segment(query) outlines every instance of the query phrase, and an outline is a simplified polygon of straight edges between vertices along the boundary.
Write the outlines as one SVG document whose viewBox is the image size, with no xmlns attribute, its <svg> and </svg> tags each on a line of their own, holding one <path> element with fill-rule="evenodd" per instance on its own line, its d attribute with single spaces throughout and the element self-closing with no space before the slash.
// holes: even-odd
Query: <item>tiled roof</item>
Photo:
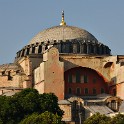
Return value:
<svg viewBox="0 0 124 124">
<path fill-rule="evenodd" d="M 100 106 L 102 105 L 89 105 L 91 106 L 86 106 L 86 108 L 94 114 L 98 112 L 101 114 L 105 114 L 106 115 L 111 113 L 115 113 L 113 111 L 106 106 L 104 105 Z"/>
<path fill-rule="evenodd" d="M 66 104 L 64 105 L 68 104 L 66 105 L 72 104 L 67 100 L 59 100 L 58 102 L 59 106 L 60 104 L 62 105 Z"/>
</svg>

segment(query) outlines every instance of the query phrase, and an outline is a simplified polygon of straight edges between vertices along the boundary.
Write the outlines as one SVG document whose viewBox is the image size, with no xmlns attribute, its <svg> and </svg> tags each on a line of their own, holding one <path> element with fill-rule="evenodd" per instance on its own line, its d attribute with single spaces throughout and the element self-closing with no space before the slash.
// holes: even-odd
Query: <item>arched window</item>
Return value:
<svg viewBox="0 0 124 124">
<path fill-rule="evenodd" d="M 76 89 L 76 94 L 79 94 L 77 95 L 81 94 L 81 89 L 79 88 Z"/>
<path fill-rule="evenodd" d="M 85 88 L 84 90 L 84 94 L 86 94 L 87 96 L 88 92 L 88 88 Z"/>
<path fill-rule="evenodd" d="M 72 74 L 69 74 L 68 77 L 68 83 L 72 83 Z"/>
<path fill-rule="evenodd" d="M 38 53 L 41 53 L 42 52 L 42 48 L 40 44 L 38 48 Z"/>
<path fill-rule="evenodd" d="M 83 53 L 85 53 L 86 55 L 87 51 L 87 44 L 85 44 L 87 43 L 83 44 Z"/>
<path fill-rule="evenodd" d="M 82 75 L 81 78 L 81 83 L 88 83 L 88 76 L 86 75 Z"/>
<path fill-rule="evenodd" d="M 73 53 L 73 45 L 71 41 L 69 48 L 69 52 L 72 53 Z"/>
<path fill-rule="evenodd" d="M 104 93 L 105 93 L 105 92 L 104 88 L 101 88 L 101 94 Z"/>
<path fill-rule="evenodd" d="M 94 53 L 94 47 L 91 43 L 90 49 L 90 53 Z"/>
<path fill-rule="evenodd" d="M 76 75 L 74 74 L 72 74 L 72 83 L 76 83 Z"/>
<path fill-rule="evenodd" d="M 88 76 L 86 75 L 84 75 L 84 83 L 88 83 Z"/>
<path fill-rule="evenodd" d="M 78 71 L 76 71 L 76 83 L 80 83 L 80 72 Z"/>
<path fill-rule="evenodd" d="M 24 56 L 25 50 L 24 48 L 22 51 L 21 57 L 22 56 Z"/>
<path fill-rule="evenodd" d="M 29 55 L 30 48 L 27 48 L 26 55 Z"/>
<path fill-rule="evenodd" d="M 10 74 L 10 70 L 8 73 L 8 80 L 12 80 L 12 76 Z"/>
<path fill-rule="evenodd" d="M 72 88 L 69 88 L 68 91 L 69 94 L 72 94 Z"/>
<path fill-rule="evenodd" d="M 35 53 L 35 47 L 32 47 L 32 53 Z"/>
</svg>

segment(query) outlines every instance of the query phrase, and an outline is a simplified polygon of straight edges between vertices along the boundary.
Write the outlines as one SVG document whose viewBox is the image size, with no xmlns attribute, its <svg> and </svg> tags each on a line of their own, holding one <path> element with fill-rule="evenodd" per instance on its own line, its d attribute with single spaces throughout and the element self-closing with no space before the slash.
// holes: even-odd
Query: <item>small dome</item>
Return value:
<svg viewBox="0 0 124 124">
<path fill-rule="evenodd" d="M 92 34 L 85 30 L 77 27 L 69 26 L 66 25 L 62 26 L 55 26 L 47 29 L 40 32 L 31 40 L 29 44 L 33 44 L 37 42 L 53 41 L 54 40 L 66 40 L 64 41 L 74 39 L 79 39 L 93 41 L 98 42 L 97 40 Z"/>
</svg>

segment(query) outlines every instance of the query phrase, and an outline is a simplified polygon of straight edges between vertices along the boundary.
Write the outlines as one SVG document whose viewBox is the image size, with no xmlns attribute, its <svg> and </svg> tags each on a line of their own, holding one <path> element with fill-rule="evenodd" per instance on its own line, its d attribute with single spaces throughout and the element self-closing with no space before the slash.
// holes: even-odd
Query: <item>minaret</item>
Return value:
<svg viewBox="0 0 124 124">
<path fill-rule="evenodd" d="M 62 19 L 60 25 L 62 26 L 66 25 L 66 22 L 64 20 L 64 11 L 62 11 Z"/>
</svg>

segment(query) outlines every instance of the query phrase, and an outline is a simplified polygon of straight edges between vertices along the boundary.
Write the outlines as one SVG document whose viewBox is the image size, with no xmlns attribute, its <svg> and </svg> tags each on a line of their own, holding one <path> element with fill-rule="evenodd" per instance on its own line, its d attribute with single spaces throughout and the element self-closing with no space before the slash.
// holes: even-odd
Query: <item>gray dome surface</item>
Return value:
<svg viewBox="0 0 124 124">
<path fill-rule="evenodd" d="M 47 29 L 40 32 L 31 40 L 29 44 L 33 44 L 37 42 L 42 42 L 56 40 L 69 40 L 74 39 L 78 39 L 82 38 L 81 39 L 93 41 L 98 42 L 97 40 L 92 34 L 85 30 L 77 27 L 70 26 L 64 25 L 66 26 L 55 26 Z"/>
</svg>

